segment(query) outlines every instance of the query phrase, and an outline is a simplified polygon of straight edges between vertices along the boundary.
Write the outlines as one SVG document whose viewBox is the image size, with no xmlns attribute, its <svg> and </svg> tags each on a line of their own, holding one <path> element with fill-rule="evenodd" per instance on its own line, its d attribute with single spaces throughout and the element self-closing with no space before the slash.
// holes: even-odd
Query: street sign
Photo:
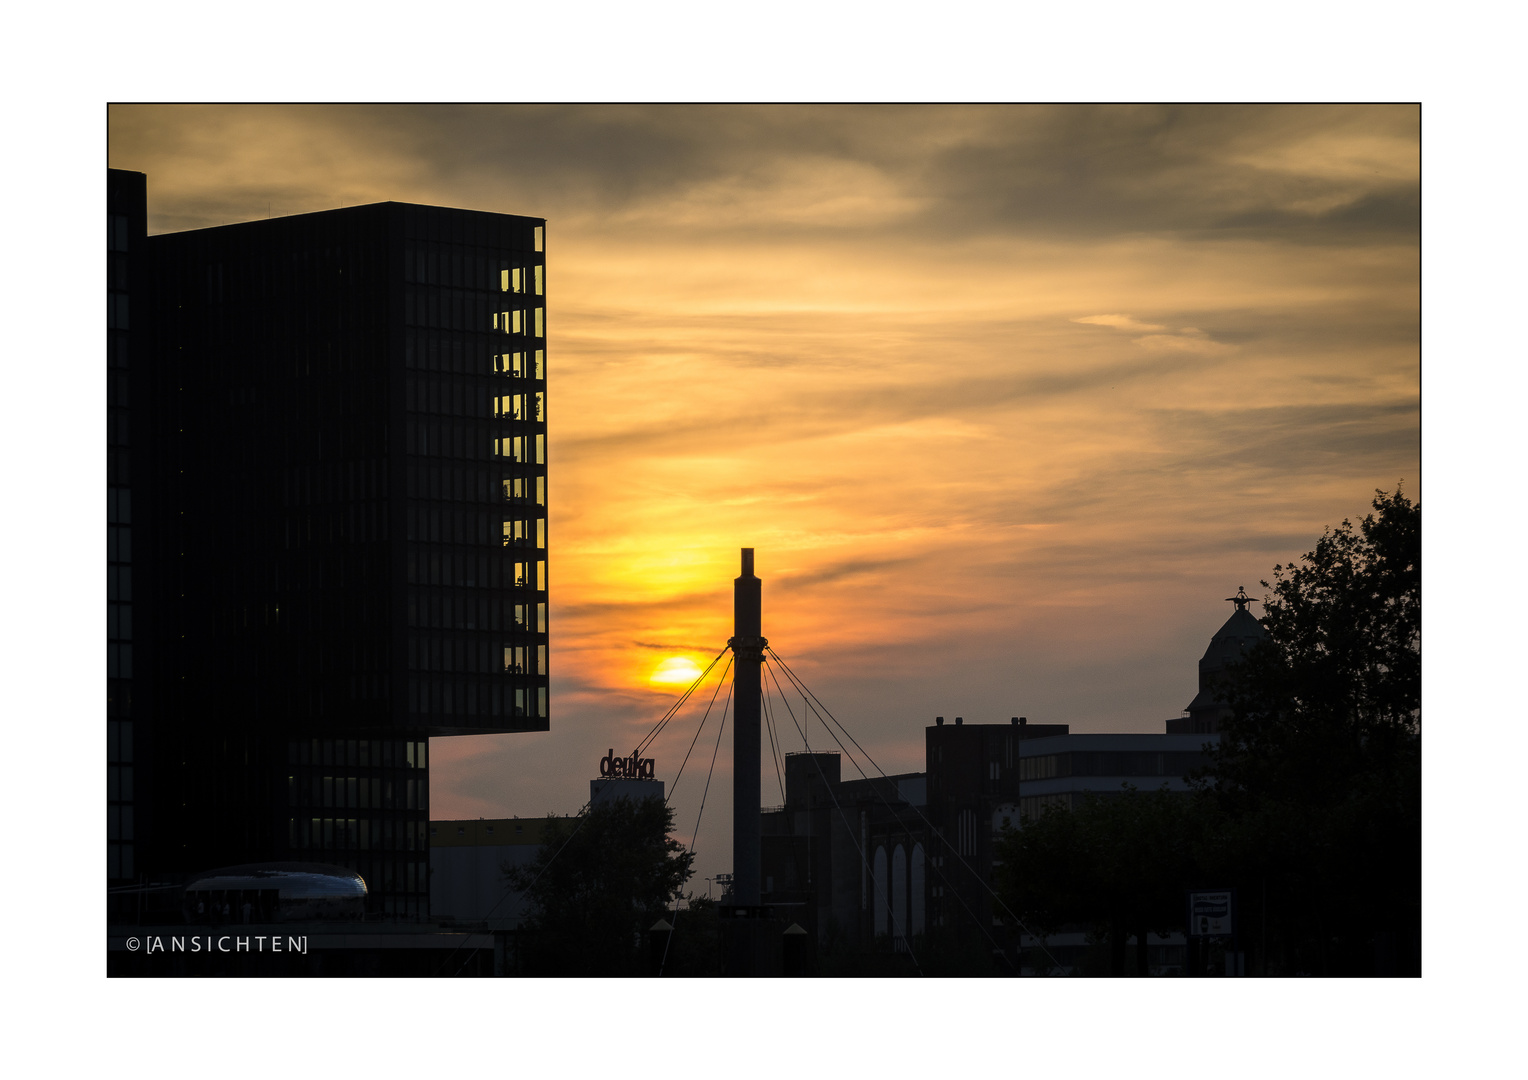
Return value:
<svg viewBox="0 0 1528 1080">
<path fill-rule="evenodd" d="M 1232 936 L 1234 932 L 1234 890 L 1214 890 L 1192 891 L 1188 893 L 1188 923 L 1187 932 L 1189 937 L 1211 937 Z"/>
</svg>

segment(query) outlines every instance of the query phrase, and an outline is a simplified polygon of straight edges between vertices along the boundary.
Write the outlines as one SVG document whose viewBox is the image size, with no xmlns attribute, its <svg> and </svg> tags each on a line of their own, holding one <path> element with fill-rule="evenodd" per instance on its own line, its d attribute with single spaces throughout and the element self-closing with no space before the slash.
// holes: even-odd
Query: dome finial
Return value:
<svg viewBox="0 0 1528 1080">
<path fill-rule="evenodd" d="M 1234 602 L 1238 611 L 1246 610 L 1248 605 L 1255 601 L 1246 594 L 1244 586 L 1239 586 L 1237 595 L 1232 597 L 1224 598 L 1229 602 Z"/>
</svg>

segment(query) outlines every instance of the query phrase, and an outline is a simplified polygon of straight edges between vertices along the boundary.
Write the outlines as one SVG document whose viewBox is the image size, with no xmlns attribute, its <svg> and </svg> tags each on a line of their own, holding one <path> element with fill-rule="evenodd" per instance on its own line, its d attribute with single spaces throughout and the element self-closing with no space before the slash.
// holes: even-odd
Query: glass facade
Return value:
<svg viewBox="0 0 1528 1080">
<path fill-rule="evenodd" d="M 295 859 L 349 866 L 363 877 L 372 891 L 381 894 L 382 914 L 407 917 L 422 914 L 428 887 L 428 741 L 383 739 L 303 739 L 288 742 L 286 787 L 288 847 Z"/>
<path fill-rule="evenodd" d="M 415 919 L 428 913 L 428 741 L 431 737 L 548 729 L 545 231 L 538 219 L 387 203 L 154 237 L 154 553 L 167 600 L 158 638 L 166 697 L 154 798 L 170 831 L 158 852 L 176 870 L 284 859 L 337 863 L 363 875 L 380 914 Z"/>
<path fill-rule="evenodd" d="M 500 726 L 544 726 L 548 718 L 545 267 L 539 226 L 504 234 L 462 232 L 450 221 L 422 208 L 406 208 L 404 269 L 406 449 L 407 712 L 438 733 L 464 733 Z"/>
<path fill-rule="evenodd" d="M 1146 777 L 1182 778 L 1192 771 L 1208 764 L 1208 758 L 1200 751 L 1072 751 L 1063 753 L 1020 758 L 1019 778 L 1022 782 L 1065 777 Z"/>
</svg>

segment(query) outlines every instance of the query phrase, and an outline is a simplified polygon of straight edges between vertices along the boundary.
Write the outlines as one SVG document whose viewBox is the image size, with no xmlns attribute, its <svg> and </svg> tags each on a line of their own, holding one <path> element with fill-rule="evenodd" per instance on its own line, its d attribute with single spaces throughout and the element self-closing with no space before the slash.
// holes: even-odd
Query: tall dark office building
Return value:
<svg viewBox="0 0 1528 1080">
<path fill-rule="evenodd" d="M 378 913 L 412 919 L 428 912 L 428 738 L 548 729 L 544 222 L 540 219 L 386 203 L 148 238 L 153 280 L 152 387 L 146 391 L 153 515 L 152 576 L 160 603 L 154 630 L 160 707 L 154 742 L 152 866 L 171 875 L 231 864 L 285 860 L 342 864 L 364 876 Z"/>
</svg>

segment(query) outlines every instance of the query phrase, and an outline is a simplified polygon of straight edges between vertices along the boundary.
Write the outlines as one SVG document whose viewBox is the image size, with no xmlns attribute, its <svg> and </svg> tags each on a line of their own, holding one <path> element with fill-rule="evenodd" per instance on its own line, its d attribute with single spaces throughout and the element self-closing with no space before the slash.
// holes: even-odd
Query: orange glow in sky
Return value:
<svg viewBox="0 0 1528 1080">
<path fill-rule="evenodd" d="M 702 673 L 702 667 L 694 661 L 683 657 L 665 659 L 654 669 L 648 680 L 652 685 L 668 689 L 681 689 L 693 683 Z"/>
<path fill-rule="evenodd" d="M 1016 714 L 1081 730 L 1157 731 L 1194 696 L 1198 658 L 1227 613 L 1223 598 L 1311 548 L 1326 526 L 1366 513 L 1375 488 L 1419 491 L 1419 113 L 1415 107 L 166 107 L 111 108 L 110 165 L 148 173 L 150 231 L 168 231 L 392 199 L 546 217 L 552 730 L 540 735 L 433 740 L 431 813 L 438 818 L 576 811 L 607 747 L 633 745 L 729 639 L 739 547 L 755 547 L 767 637 L 889 772 L 922 769 L 923 729 L 937 713 L 996 723 Z M 700 838 L 704 874 L 726 867 L 728 786 L 715 781 Z M 697 725 L 676 720 L 654 746 L 659 779 L 671 780 Z M 686 775 L 675 801 L 691 830 L 702 784 Z M 728 768 L 730 733 L 718 747 L 717 773 Z M 722 664 L 695 699 L 703 710 Z M 777 781 L 766 754 L 765 802 Z"/>
</svg>

